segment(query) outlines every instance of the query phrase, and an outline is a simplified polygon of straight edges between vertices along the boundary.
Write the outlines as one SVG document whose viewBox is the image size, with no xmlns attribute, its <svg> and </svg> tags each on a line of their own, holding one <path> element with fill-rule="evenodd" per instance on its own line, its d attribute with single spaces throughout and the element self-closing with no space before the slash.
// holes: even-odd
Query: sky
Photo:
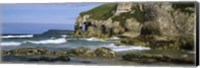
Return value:
<svg viewBox="0 0 200 68">
<path fill-rule="evenodd" d="M 1 4 L 0 6 L 1 10 L 2 24 L 2 33 L 15 33 L 19 34 L 23 33 L 23 34 L 27 33 L 31 33 L 36 34 L 44 32 L 50 29 L 60 29 L 73 30 L 76 19 L 80 12 L 87 11 L 102 4 L 103 3 L 62 3 L 52 4 L 48 3 L 50 4 Z"/>
</svg>

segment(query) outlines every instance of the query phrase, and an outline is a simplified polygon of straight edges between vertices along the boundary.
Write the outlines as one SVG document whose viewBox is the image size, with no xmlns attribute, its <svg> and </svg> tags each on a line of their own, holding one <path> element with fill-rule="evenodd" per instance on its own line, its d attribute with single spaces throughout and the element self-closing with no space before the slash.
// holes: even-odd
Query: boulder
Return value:
<svg viewBox="0 0 200 68">
<path fill-rule="evenodd" d="M 109 48 L 103 47 L 99 48 L 98 47 L 95 51 L 95 53 L 97 56 L 104 57 L 116 57 L 116 53 Z"/>
<path fill-rule="evenodd" d="M 69 51 L 69 54 L 73 56 L 77 56 L 88 57 L 95 57 L 96 55 L 95 56 L 94 51 L 88 48 L 82 47 L 78 48 L 76 48 Z"/>
</svg>

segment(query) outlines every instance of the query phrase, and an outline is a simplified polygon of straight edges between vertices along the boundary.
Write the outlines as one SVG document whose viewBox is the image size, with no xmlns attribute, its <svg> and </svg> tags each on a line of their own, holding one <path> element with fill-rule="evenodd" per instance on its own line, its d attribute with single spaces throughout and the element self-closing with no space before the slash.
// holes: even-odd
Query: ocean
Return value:
<svg viewBox="0 0 200 68">
<path fill-rule="evenodd" d="M 88 38 L 76 38 L 71 35 L 73 34 L 62 34 L 64 33 L 56 34 L 51 34 L 49 31 L 49 34 L 45 33 L 40 35 L 28 34 L 22 34 L 24 35 L 18 34 L 7 34 L 2 36 L 1 44 L 2 50 L 10 50 L 18 48 L 43 48 L 51 50 L 57 50 L 57 49 L 61 50 L 74 49 L 72 48 L 84 47 L 88 48 L 95 49 L 99 47 L 107 47 L 113 49 L 114 51 L 118 51 L 135 50 L 146 50 L 151 49 L 147 47 L 133 46 L 115 46 L 115 41 L 119 40 L 119 38 L 117 37 L 110 38 L 107 40 L 99 39 L 94 37 Z"/>
<path fill-rule="evenodd" d="M 116 37 L 109 38 L 106 40 L 93 37 L 89 38 L 79 38 L 73 37 L 73 31 L 57 30 L 50 30 L 41 34 L 3 34 L 1 37 L 1 41 L 0 46 L 1 44 L 1 50 L 11 50 L 21 48 L 40 48 L 47 49 L 51 51 L 62 50 L 68 50 L 81 47 L 87 47 L 85 48 L 95 49 L 101 47 L 105 47 L 109 48 L 118 53 L 122 55 L 126 54 L 128 52 L 150 53 L 153 54 L 167 54 L 173 57 L 180 57 L 184 55 L 189 55 L 190 59 L 194 59 L 194 53 L 192 53 L 192 54 L 186 51 L 170 50 L 155 50 L 148 47 L 137 46 L 133 45 L 122 45 L 118 46 L 117 44 L 120 40 L 120 38 Z M 64 63 L 71 64 L 80 64 L 84 63 L 91 62 L 90 64 L 94 64 L 113 65 L 130 65 L 137 64 L 134 62 L 130 62 L 122 60 L 122 56 L 119 56 L 115 58 L 108 58 L 110 59 L 102 58 L 84 58 L 70 57 L 71 60 L 68 62 L 64 62 Z M 6 62 L 14 62 L 17 60 L 18 63 L 24 61 L 20 61 L 24 59 L 21 56 L 20 58 L 15 56 L 14 57 L 10 56 L 3 56 L 3 58 L 5 61 Z M 58 64 L 62 64 L 63 62 L 62 62 Z"/>
</svg>

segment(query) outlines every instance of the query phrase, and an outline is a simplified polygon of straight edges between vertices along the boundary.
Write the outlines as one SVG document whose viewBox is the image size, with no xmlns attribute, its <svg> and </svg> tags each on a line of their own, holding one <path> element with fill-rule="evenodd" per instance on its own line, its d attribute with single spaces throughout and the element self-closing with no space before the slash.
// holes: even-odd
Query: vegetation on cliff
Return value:
<svg viewBox="0 0 200 68">
<path fill-rule="evenodd" d="M 97 7 L 85 12 L 80 13 L 81 16 L 87 15 L 91 15 L 90 16 L 91 19 L 100 20 L 105 20 L 111 17 L 116 9 L 117 4 L 115 3 L 110 3 L 108 4 L 104 4 L 100 6 Z"/>
<path fill-rule="evenodd" d="M 138 22 L 143 23 L 144 21 L 144 13 L 141 9 L 140 11 L 139 5 L 135 6 L 137 7 L 131 8 L 132 10 L 133 11 L 135 12 L 129 12 L 122 13 L 118 16 L 114 16 L 112 19 L 112 20 L 117 21 L 119 21 L 121 26 L 124 27 L 125 25 L 126 19 L 131 18 L 135 18 Z"/>
<path fill-rule="evenodd" d="M 172 8 L 176 9 L 174 10 L 178 10 L 178 9 L 182 11 L 182 12 L 189 13 L 190 14 L 194 12 L 194 11 L 186 9 L 186 8 L 190 7 L 194 8 L 195 6 L 196 5 L 192 2 L 189 2 L 185 3 L 172 3 Z"/>
</svg>

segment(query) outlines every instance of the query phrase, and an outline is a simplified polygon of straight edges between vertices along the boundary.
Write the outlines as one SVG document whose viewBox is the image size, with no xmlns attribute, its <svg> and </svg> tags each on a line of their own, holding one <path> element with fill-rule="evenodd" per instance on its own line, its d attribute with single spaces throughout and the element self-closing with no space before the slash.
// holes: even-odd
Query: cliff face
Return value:
<svg viewBox="0 0 200 68">
<path fill-rule="evenodd" d="M 78 18 L 77 16 L 77 19 L 75 27 L 75 36 L 88 37 L 106 37 L 117 36 L 136 37 L 142 35 L 154 35 L 163 36 L 162 40 L 163 39 L 168 39 L 180 36 L 189 37 L 193 37 L 195 33 L 194 29 L 195 19 L 196 19 L 195 12 L 195 8 L 194 3 L 143 3 L 111 3 L 109 4 L 105 4 L 93 9 L 86 12 L 82 12 Z"/>
</svg>

